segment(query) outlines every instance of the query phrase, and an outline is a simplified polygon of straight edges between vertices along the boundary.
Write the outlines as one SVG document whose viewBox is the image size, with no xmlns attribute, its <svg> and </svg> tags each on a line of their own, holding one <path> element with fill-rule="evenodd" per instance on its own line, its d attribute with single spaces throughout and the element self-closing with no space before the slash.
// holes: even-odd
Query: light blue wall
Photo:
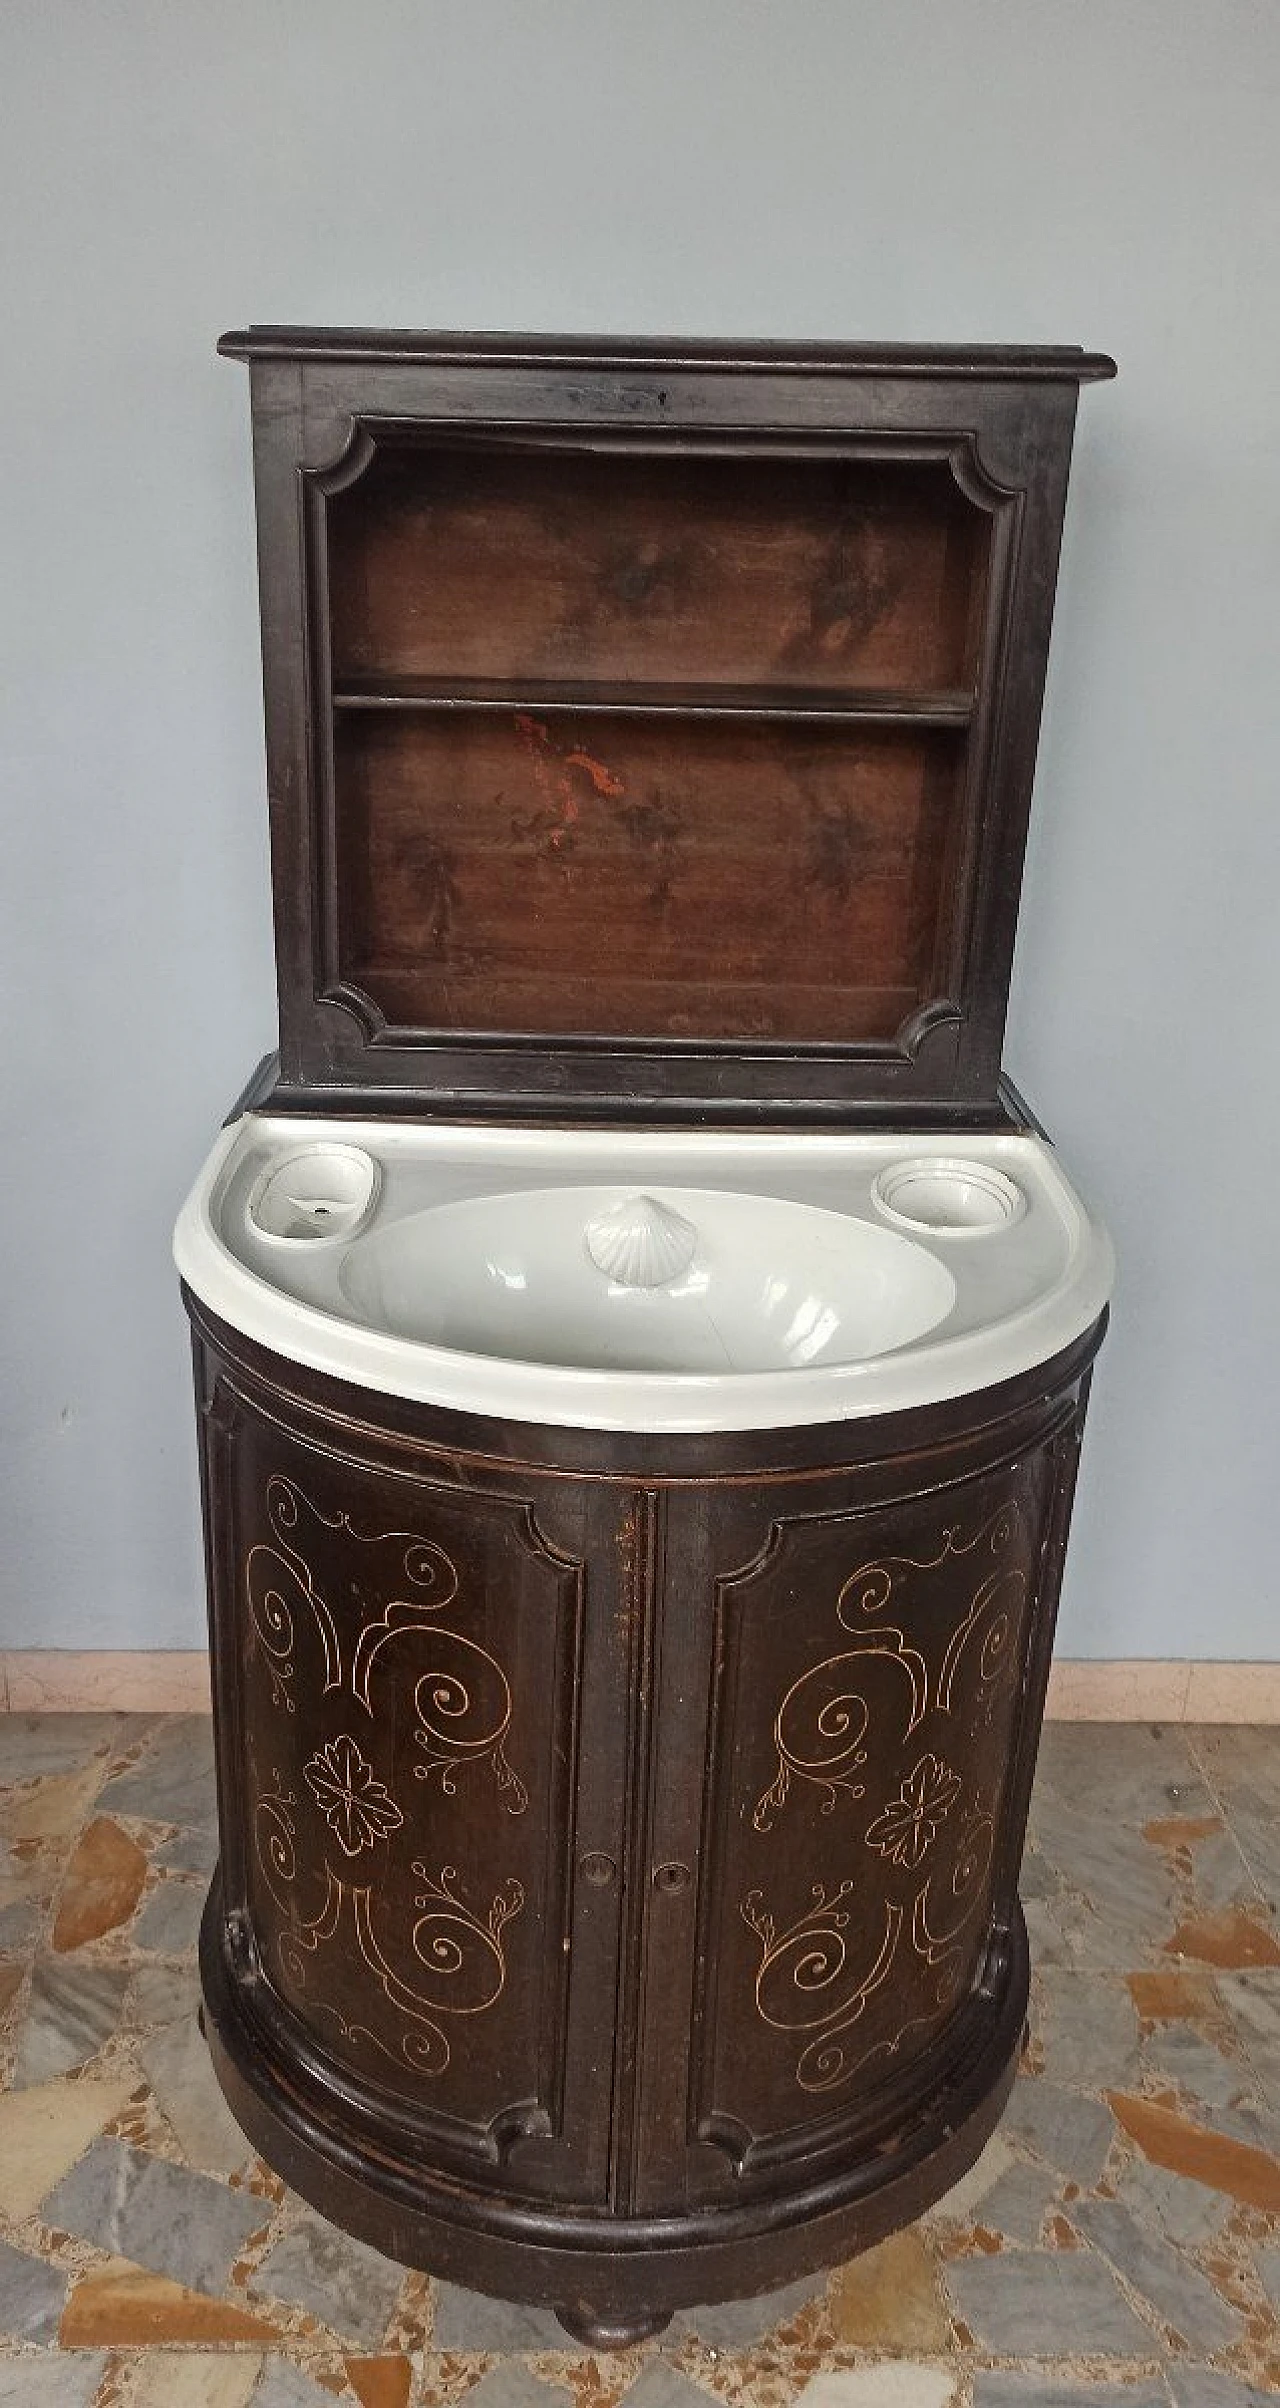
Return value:
<svg viewBox="0 0 1280 2408">
<path fill-rule="evenodd" d="M 1063 1647 L 1076 1655 L 1274 1654 L 1277 1116 L 1274 1098 L 1280 577 L 1280 11 L 1268 0 L 771 0 L 215 0 L 9 0 L 0 25 L 2 276 L 0 678 L 4 1028 L 2 1645 L 198 1645 L 202 1613 L 185 1333 L 167 1255 L 170 1219 L 226 1105 L 273 1031 L 245 372 L 213 359 L 216 333 L 249 320 L 945 340 L 1078 341 L 1117 353 L 1122 381 L 1084 396 L 1007 1058 L 1111 1218 L 1123 1265 L 1115 1329 L 1100 1368 L 1064 1610 Z"/>
</svg>

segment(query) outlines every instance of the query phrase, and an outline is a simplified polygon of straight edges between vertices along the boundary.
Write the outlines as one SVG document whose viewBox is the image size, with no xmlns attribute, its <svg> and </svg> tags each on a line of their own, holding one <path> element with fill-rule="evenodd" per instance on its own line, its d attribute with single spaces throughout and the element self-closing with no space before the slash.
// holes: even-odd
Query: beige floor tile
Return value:
<svg viewBox="0 0 1280 2408">
<path fill-rule="evenodd" d="M 144 2360 L 129 2396 L 129 2408 L 247 2408 L 263 2365 L 259 2352 L 229 2354 L 157 2351 Z"/>
<path fill-rule="evenodd" d="M 108 2121 L 122 2110 L 138 2083 L 133 2067 L 110 2074 L 71 2082 L 60 2081 L 0 2096 L 0 2164 L 3 2168 L 0 2208 L 15 2224 L 34 2214 L 55 2183 L 71 2168 Z"/>
</svg>

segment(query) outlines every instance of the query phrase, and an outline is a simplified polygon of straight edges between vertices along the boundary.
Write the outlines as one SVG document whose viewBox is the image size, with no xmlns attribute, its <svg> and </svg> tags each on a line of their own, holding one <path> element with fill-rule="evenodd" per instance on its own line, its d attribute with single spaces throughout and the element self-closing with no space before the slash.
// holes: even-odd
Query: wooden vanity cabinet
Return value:
<svg viewBox="0 0 1280 2408">
<path fill-rule="evenodd" d="M 398 2259 L 555 2310 L 594 2347 L 657 2330 L 678 2306 L 757 2293 L 858 2249 L 917 2214 L 965 2171 L 1001 2112 L 1021 2041 L 1029 1971 L 1016 1885 L 1090 1365 L 1103 1323 L 1033 1372 L 916 1410 L 814 1425 L 670 1437 L 479 1418 L 340 1383 L 241 1336 L 189 1293 L 200 1414 L 222 1846 L 201 1945 L 208 2039 L 227 2098 L 266 2160 L 330 2217 Z M 1002 1041 L 1078 389 L 1113 363 L 1072 348 L 779 345 L 257 329 L 223 339 L 251 370 L 280 1039 L 240 1109 L 344 1123 L 503 1123 L 563 1130 L 568 1173 L 583 1130 L 745 1128 L 780 1143 L 816 1130 L 1025 1131 L 1034 1125 L 1001 1071 Z"/>
<path fill-rule="evenodd" d="M 321 2208 L 392 2255 L 559 2309 L 573 2330 L 605 2342 L 657 2327 L 680 2304 L 762 2288 L 870 2242 L 948 2188 L 999 2115 L 1021 2039 L 1028 1969 L 1016 1884 L 1088 1378 L 1100 1328 L 1043 1371 L 977 1398 L 837 1429 L 666 1441 L 491 1424 L 346 1389 L 251 1346 L 193 1302 L 216 1667 L 222 1863 L 205 1924 L 202 1964 L 215 2060 L 238 2116 L 266 2157 Z"/>
</svg>

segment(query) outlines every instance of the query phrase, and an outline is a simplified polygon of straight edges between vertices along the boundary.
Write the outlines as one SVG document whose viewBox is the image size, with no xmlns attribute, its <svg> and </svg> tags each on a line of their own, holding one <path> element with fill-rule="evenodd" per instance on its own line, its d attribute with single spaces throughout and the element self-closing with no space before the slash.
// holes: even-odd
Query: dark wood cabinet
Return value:
<svg viewBox="0 0 1280 2408">
<path fill-rule="evenodd" d="M 711 1475 L 704 1440 L 612 1439 L 608 1474 L 567 1431 L 505 1429 L 495 1452 L 480 1425 L 424 1407 L 394 1407 L 263 1354 L 193 1305 L 211 1563 L 224 1856 L 203 1943 L 215 2056 L 245 2128 L 307 2194 L 392 2253 L 559 2306 L 577 2329 L 613 2338 L 723 2288 L 749 2290 L 862 2244 L 938 2195 L 996 2118 L 1020 2039 L 1028 1977 L 1016 1882 L 1090 1362 L 1100 1333 L 1008 1390 L 866 1425 L 805 1467 L 804 1431 L 724 1439 Z"/>
<path fill-rule="evenodd" d="M 941 348 L 616 342 L 255 328 L 222 340 L 252 371 L 280 1013 L 271 1107 L 499 1116 L 1001 1124 L 1000 1050 L 1078 388 L 1115 371 L 1110 360 L 1071 347 Z"/>
<path fill-rule="evenodd" d="M 241 1100 L 239 1255 L 217 1226 L 218 1149 L 185 1217 L 201 1436 L 223 1850 L 201 1944 L 209 2045 L 232 2108 L 269 2161 L 327 2214 L 394 2256 L 557 2311 L 601 2347 L 659 2328 L 677 2306 L 758 2292 L 869 2243 L 919 2212 L 964 2172 L 1002 2111 L 1022 2034 L 1029 1970 L 1016 1886 L 1090 1366 L 1103 1330 L 1105 1235 L 1094 1246 L 1087 1304 L 1036 1325 L 1057 1238 L 1035 1239 L 988 1330 L 944 1263 L 1028 1206 L 1015 1181 L 983 1167 L 986 1221 L 909 1219 L 875 1183 L 851 1206 L 836 1164 L 805 1195 L 853 1287 L 856 1210 L 901 1263 L 933 1245 L 935 1370 L 870 1410 L 863 1361 L 914 1344 L 915 1321 L 854 1342 L 808 1418 L 783 1395 L 822 1299 L 775 1280 L 783 1333 L 739 1363 L 707 1307 L 712 1366 L 762 1375 L 709 1425 L 684 1403 L 636 1407 L 611 1336 L 587 1362 L 547 1309 L 503 1329 L 282 1274 L 270 1250 L 362 1225 L 406 1121 L 437 1149 L 406 1219 L 445 1196 L 522 1198 L 516 1129 L 563 1139 L 563 1187 L 672 1227 L 662 1203 L 605 1192 L 620 1131 L 765 1142 L 754 1203 L 789 1192 L 779 1153 L 827 1131 L 1040 1144 L 1000 1060 L 1077 393 L 1113 363 L 1078 350 L 667 343 L 252 329 L 221 346 L 251 365 L 280 1044 Z M 316 1127 L 360 1190 L 306 1191 L 247 1231 L 260 1178 L 290 1177 Z M 593 1378 L 591 1410 L 538 1399 L 544 1422 L 503 1418 L 515 1377 L 546 1366 Z M 462 1129 L 496 1148 L 467 1186 L 441 1176 L 439 1141 Z M 1064 1256 L 1088 1219 L 1053 1172 Z M 564 1245 L 605 1273 L 586 1206 Z M 484 1357 L 489 1384 L 450 1386 L 440 1364 Z M 982 1352 L 1001 1316 L 1040 1337 Z M 974 1160 L 941 1166 L 964 1197 Z"/>
</svg>

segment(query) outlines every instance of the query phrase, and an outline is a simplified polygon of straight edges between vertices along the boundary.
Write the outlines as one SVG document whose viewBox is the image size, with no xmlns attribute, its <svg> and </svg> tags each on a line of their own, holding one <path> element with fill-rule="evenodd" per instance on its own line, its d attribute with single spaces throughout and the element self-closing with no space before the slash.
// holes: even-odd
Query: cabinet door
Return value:
<svg viewBox="0 0 1280 2408">
<path fill-rule="evenodd" d="M 435 2159 L 451 2155 L 503 2184 L 591 2196 L 603 2184 L 612 2046 L 584 1986 L 613 1996 L 618 1942 L 616 1897 L 608 1884 L 574 1883 L 574 1778 L 584 1678 L 604 1678 L 585 1643 L 585 1506 L 565 1482 L 520 1494 L 523 1473 L 438 1477 L 402 1451 L 285 1427 L 223 1381 L 207 1420 L 207 1494 L 218 1635 L 220 1775 L 227 1905 L 246 1922 L 257 1970 L 320 2061 L 370 2115 L 421 2132 Z"/>
<path fill-rule="evenodd" d="M 1040 1674 L 1035 1642 L 1050 1604 L 1054 1496 L 1068 1493 L 1073 1429 L 996 1468 L 891 1503 L 793 1512 L 732 1509 L 721 1524 L 704 1616 L 710 1620 L 708 1765 L 701 1820 L 698 1911 L 692 1958 L 693 2036 L 685 2098 L 686 2172 L 694 2197 L 721 2197 L 799 2155 L 843 2146 L 931 2086 L 961 2038 L 1011 1904 Z"/>
</svg>

